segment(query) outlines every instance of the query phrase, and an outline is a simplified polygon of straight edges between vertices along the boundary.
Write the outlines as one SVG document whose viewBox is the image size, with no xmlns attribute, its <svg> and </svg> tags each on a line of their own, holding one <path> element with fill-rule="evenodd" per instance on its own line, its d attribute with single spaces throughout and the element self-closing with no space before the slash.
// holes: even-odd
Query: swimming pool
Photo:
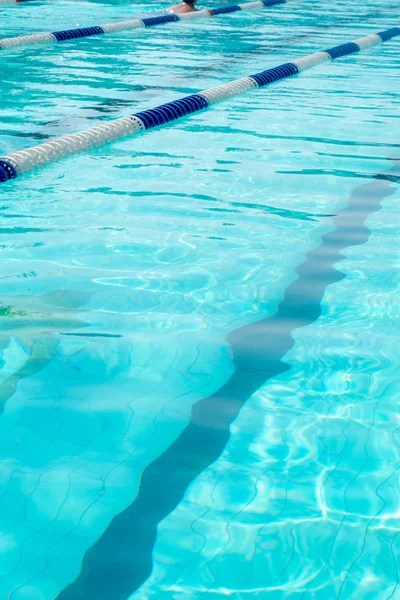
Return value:
<svg viewBox="0 0 400 600">
<path fill-rule="evenodd" d="M 54 164 L 1 186 L 1 284 L 0 549 L 0 597 L 15 600 L 97 600 L 219 598 L 399 599 L 399 442 L 398 395 L 399 191 L 398 93 L 399 41 L 394 40 L 218 105 L 182 121 Z M 290 3 L 258 12 L 56 45 L 2 52 L 1 155 L 151 107 L 397 24 L 397 11 L 384 2 L 319 1 Z M 124 20 L 149 10 L 145 3 L 63 1 L 3 6 L 2 37 Z"/>
</svg>

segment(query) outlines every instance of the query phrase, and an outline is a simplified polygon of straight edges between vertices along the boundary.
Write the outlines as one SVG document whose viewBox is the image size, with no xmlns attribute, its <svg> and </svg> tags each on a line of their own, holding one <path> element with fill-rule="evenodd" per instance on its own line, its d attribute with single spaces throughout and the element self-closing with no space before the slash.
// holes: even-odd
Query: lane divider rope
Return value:
<svg viewBox="0 0 400 600">
<path fill-rule="evenodd" d="M 284 4 L 287 0 L 258 0 L 253 2 L 211 9 L 179 14 L 174 14 L 170 13 L 163 15 L 124 21 L 96 26 L 66 30 L 49 33 L 40 33 L 0 39 L 0 50 L 25 46 L 59 42 L 98 35 L 103 35 L 119 31 L 130 30 L 145 27 L 150 27 L 173 22 L 181 22 L 198 18 L 211 17 L 223 14 L 233 13 L 239 11 L 247 11 L 259 9 L 279 4 Z"/>
<path fill-rule="evenodd" d="M 400 35 L 400 27 L 394 27 L 384 31 L 366 36 L 292 61 L 247 77 L 242 78 L 135 114 L 107 122 L 84 131 L 61 137 L 33 147 L 15 152 L 0 159 L 0 182 L 8 181 L 34 169 L 54 162 L 61 158 L 99 147 L 127 136 L 171 122 L 190 114 L 199 112 L 216 103 L 256 88 L 263 87 L 277 81 L 288 78 L 302 71 L 331 60 L 351 54 L 391 39 Z"/>
</svg>

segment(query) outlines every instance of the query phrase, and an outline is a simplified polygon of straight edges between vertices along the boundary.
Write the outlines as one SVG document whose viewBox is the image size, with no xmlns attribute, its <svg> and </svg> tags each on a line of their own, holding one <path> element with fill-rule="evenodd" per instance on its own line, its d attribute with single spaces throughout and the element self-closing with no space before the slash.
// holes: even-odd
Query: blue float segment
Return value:
<svg viewBox="0 0 400 600">
<path fill-rule="evenodd" d="M 360 51 L 359 47 L 356 43 L 350 42 L 343 44 L 339 45 L 325 51 L 330 55 L 332 59 L 334 59 Z"/>
<path fill-rule="evenodd" d="M 254 80 L 255 80 L 259 87 L 262 87 L 271 83 L 294 75 L 299 73 L 299 69 L 296 64 L 290 63 L 286 63 L 284 64 L 267 70 L 254 75 L 249 76 Z"/>
<path fill-rule="evenodd" d="M 64 41 L 72 39 L 104 34 L 104 30 L 98 26 L 95 26 L 87 28 L 82 28 L 70 30 L 54 32 L 52 34 L 56 39 L 58 41 Z"/>
<path fill-rule="evenodd" d="M 392 38 L 400 35 L 400 29 L 399 27 L 395 27 L 381 32 L 376 33 L 382 40 L 382 41 L 386 41 Z"/>
<path fill-rule="evenodd" d="M 132 115 L 138 118 L 143 122 L 146 130 L 169 122 L 177 119 L 189 114 L 200 111 L 208 107 L 208 103 L 204 97 L 198 94 L 185 97 L 179 100 L 164 104 L 152 109 L 151 109 Z"/>
<path fill-rule="evenodd" d="M 17 173 L 15 169 L 9 162 L 4 159 L 0 160 L 0 182 L 4 182 L 17 177 Z"/>
<path fill-rule="evenodd" d="M 226 14 L 236 12 L 241 10 L 240 6 L 234 5 L 230 6 L 222 7 L 214 9 L 209 9 L 209 13 L 213 16 L 215 16 L 221 14 Z"/>
<path fill-rule="evenodd" d="M 286 3 L 286 0 L 261 0 L 262 4 L 267 7 L 270 6 L 272 6 L 276 4 L 281 4 Z"/>
<path fill-rule="evenodd" d="M 169 15 L 164 15 L 157 17 L 153 17 L 140 19 L 145 26 L 148 27 L 157 25 L 169 22 L 179 21 L 180 20 L 178 15 L 174 14 L 167 14 Z"/>
<path fill-rule="evenodd" d="M 9 177 L 8 178 L 7 173 L 0 165 L 0 182 L 4 182 L 8 181 Z"/>
</svg>

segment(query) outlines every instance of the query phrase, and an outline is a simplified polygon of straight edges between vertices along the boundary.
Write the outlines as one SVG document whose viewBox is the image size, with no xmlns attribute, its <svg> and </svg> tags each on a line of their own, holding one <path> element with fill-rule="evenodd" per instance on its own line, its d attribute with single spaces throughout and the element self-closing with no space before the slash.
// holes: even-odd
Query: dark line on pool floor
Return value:
<svg viewBox="0 0 400 600">
<path fill-rule="evenodd" d="M 321 237 L 321 245 L 309 252 L 306 260 L 296 270 L 298 277 L 287 288 L 274 316 L 242 327 L 227 336 L 233 351 L 234 373 L 225 385 L 212 395 L 195 403 L 192 408 L 191 421 L 169 448 L 144 470 L 138 494 L 130 506 L 116 516 L 101 537 L 87 552 L 84 558 L 82 570 L 77 580 L 60 593 L 57 600 L 125 600 L 143 584 L 152 572 L 152 552 L 156 540 L 158 524 L 177 507 L 188 487 L 200 473 L 220 457 L 230 437 L 229 427 L 248 398 L 270 379 L 290 369 L 282 358 L 294 344 L 292 331 L 312 323 L 321 315 L 321 301 L 328 286 L 343 279 L 345 275 L 334 268 L 334 264 L 343 259 L 341 252 L 344 248 L 367 243 L 370 233 L 364 222 L 369 215 L 378 210 L 383 199 L 393 194 L 396 188 L 391 183 L 400 175 L 399 166 L 395 167 L 386 173 L 370 176 L 375 180 L 357 187 L 351 195 L 348 206 L 332 218 L 335 229 Z"/>
</svg>

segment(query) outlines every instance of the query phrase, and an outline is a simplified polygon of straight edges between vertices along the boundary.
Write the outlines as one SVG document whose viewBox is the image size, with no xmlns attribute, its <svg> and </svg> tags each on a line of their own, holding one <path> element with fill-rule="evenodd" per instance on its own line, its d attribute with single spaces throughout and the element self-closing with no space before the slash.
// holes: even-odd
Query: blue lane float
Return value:
<svg viewBox="0 0 400 600">
<path fill-rule="evenodd" d="M 104 34 L 104 30 L 100 27 L 96 26 L 95 27 L 81 28 L 70 30 L 54 32 L 52 34 L 56 39 L 59 42 L 68 40 L 97 35 Z"/>
<path fill-rule="evenodd" d="M 351 43 L 346 43 L 332 48 L 325 51 L 334 59 L 354 53 L 360 51 L 359 46 L 353 42 L 349 42 Z"/>
<path fill-rule="evenodd" d="M 4 50 L 8 48 L 14 48 L 26 46 L 53 43 L 105 34 L 142 28 L 147 28 L 169 23 L 189 21 L 194 19 L 214 16 L 242 11 L 248 11 L 267 8 L 272 6 L 286 3 L 286 0 L 257 0 L 257 1 L 236 5 L 192 12 L 180 14 L 173 14 L 169 13 L 158 16 L 139 18 L 132 20 L 114 23 L 62 31 L 47 33 L 41 33 L 0 39 L 0 50 Z"/>
<path fill-rule="evenodd" d="M 82 132 L 54 139 L 28 149 L 18 151 L 0 159 L 0 182 L 11 180 L 38 167 L 53 163 L 61 158 L 99 147 L 127 136 L 172 122 L 185 116 L 202 111 L 216 103 L 253 89 L 263 87 L 275 82 L 291 77 L 302 71 L 334 59 L 352 54 L 400 35 L 400 28 L 396 27 L 376 34 L 372 34 L 344 44 L 294 60 L 290 62 L 195 94 L 125 117 L 107 122 Z"/>
<path fill-rule="evenodd" d="M 378 33 L 377 35 L 383 40 L 381 41 L 387 41 L 399 35 L 400 29 L 399 27 L 395 27 Z"/>
<path fill-rule="evenodd" d="M 141 20 L 145 27 L 149 27 L 158 25 L 166 23 L 178 21 L 180 20 L 178 15 L 176 14 L 166 14 L 168 15 L 156 16 L 157 17 L 142 18 Z"/>
<path fill-rule="evenodd" d="M 257 83 L 258 87 L 263 87 L 278 80 L 289 77 L 298 73 L 300 69 L 299 69 L 297 65 L 293 63 L 287 63 L 277 67 L 269 69 L 257 74 L 250 76 Z"/>
<path fill-rule="evenodd" d="M 0 182 L 4 182 L 17 177 L 17 171 L 12 164 L 4 160 L 0 160 Z"/>
</svg>

